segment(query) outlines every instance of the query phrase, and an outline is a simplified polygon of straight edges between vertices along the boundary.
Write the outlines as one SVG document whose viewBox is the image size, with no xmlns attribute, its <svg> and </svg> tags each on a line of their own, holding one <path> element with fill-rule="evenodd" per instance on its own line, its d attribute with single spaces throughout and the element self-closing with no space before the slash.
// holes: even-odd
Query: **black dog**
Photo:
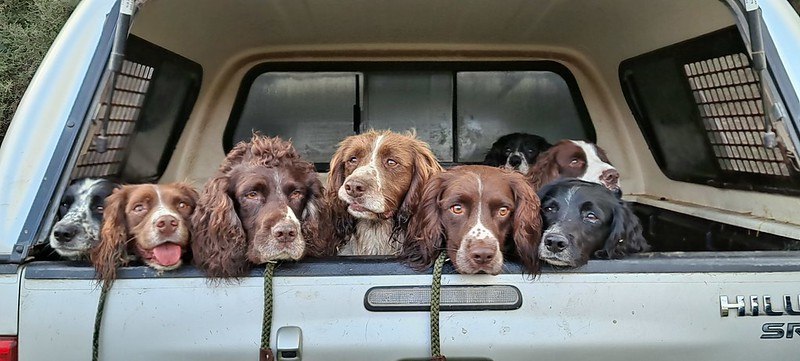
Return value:
<svg viewBox="0 0 800 361">
<path fill-rule="evenodd" d="M 638 219 L 624 202 L 616 197 L 613 193 L 601 185 L 576 179 L 567 179 L 548 184 L 538 192 L 540 199 L 544 233 L 539 248 L 539 258 L 555 266 L 577 267 L 586 264 L 591 256 L 603 259 L 617 259 L 631 253 L 649 251 L 649 246 L 642 235 L 642 228 Z"/>
<path fill-rule="evenodd" d="M 61 257 L 72 260 L 85 258 L 92 247 L 98 243 L 100 226 L 101 226 L 105 198 L 109 196 L 118 185 L 106 179 L 92 178 L 85 178 L 74 181 L 65 191 L 58 209 L 59 220 L 53 228 L 50 237 L 49 244 Z"/>
<path fill-rule="evenodd" d="M 500 137 L 492 146 L 485 158 L 483 164 L 517 171 L 523 174 L 527 174 L 529 167 L 534 164 L 539 154 L 552 146 L 541 136 L 524 133 L 512 133 Z"/>
</svg>

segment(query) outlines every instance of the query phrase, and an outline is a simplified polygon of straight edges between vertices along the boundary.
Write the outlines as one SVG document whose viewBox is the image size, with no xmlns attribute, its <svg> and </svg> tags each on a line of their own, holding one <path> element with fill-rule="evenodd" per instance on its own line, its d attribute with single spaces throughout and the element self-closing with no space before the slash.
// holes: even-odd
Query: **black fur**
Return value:
<svg viewBox="0 0 800 361">
<path fill-rule="evenodd" d="M 585 264 L 590 257 L 605 259 L 618 259 L 632 253 L 647 252 L 650 248 L 643 236 L 641 224 L 626 203 L 602 185 L 574 179 L 565 179 L 544 186 L 538 193 L 542 204 L 541 208 L 545 231 L 539 250 L 540 258 L 549 263 L 560 266 L 578 267 Z"/>
<path fill-rule="evenodd" d="M 58 210 L 58 221 L 51 231 L 49 244 L 61 257 L 74 260 L 85 258 L 89 250 L 99 242 L 99 231 L 102 221 L 104 201 L 119 185 L 107 179 L 88 178 L 74 180 L 63 195 Z"/>
<path fill-rule="evenodd" d="M 543 137 L 536 135 L 524 133 L 512 133 L 500 137 L 492 146 L 486 155 L 483 164 L 496 167 L 506 167 L 517 171 L 525 171 L 534 164 L 539 154 L 552 147 Z M 521 170 L 520 167 L 523 164 L 527 165 Z M 518 155 L 522 154 L 524 158 Z"/>
</svg>

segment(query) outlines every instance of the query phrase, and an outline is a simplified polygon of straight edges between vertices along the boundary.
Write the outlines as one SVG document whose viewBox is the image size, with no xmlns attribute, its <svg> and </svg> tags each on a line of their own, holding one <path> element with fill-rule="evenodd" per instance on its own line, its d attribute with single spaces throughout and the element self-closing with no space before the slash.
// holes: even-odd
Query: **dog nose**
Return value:
<svg viewBox="0 0 800 361">
<path fill-rule="evenodd" d="M 566 237 L 562 235 L 554 234 L 550 234 L 545 237 L 544 241 L 546 246 L 548 250 L 554 253 L 558 253 L 562 251 L 567 247 L 568 241 Z"/>
<path fill-rule="evenodd" d="M 469 252 L 469 257 L 477 264 L 483 265 L 490 263 L 493 259 L 495 255 L 495 248 L 490 247 L 485 245 L 479 245 L 472 248 Z"/>
<path fill-rule="evenodd" d="M 601 175 L 601 180 L 604 184 L 609 185 L 616 185 L 618 184 L 619 176 L 619 172 L 615 169 L 606 169 Z"/>
<path fill-rule="evenodd" d="M 360 181 L 354 180 L 350 180 L 345 183 L 345 190 L 348 195 L 354 198 L 359 198 L 365 193 L 366 189 L 366 185 Z"/>
<path fill-rule="evenodd" d="M 296 227 L 292 224 L 286 223 L 282 223 L 273 227 L 272 232 L 273 237 L 280 243 L 289 243 L 294 241 L 297 235 Z"/>
<path fill-rule="evenodd" d="M 74 236 L 78 233 L 78 228 L 74 225 L 59 225 L 54 228 L 53 234 L 56 240 L 61 243 L 65 243 L 71 241 Z"/>
<path fill-rule="evenodd" d="M 178 220 L 174 217 L 170 215 L 165 215 L 158 218 L 156 222 L 156 227 L 162 235 L 168 236 L 174 233 L 178 226 Z"/>
<path fill-rule="evenodd" d="M 508 160 L 509 165 L 516 167 L 520 165 L 522 161 L 521 157 L 517 155 L 512 155 Z"/>
</svg>

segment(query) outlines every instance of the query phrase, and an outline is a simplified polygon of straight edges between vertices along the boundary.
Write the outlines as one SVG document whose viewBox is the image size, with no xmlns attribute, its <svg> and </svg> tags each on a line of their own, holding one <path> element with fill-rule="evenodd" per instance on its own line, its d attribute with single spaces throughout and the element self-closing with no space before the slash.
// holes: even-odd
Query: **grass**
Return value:
<svg viewBox="0 0 800 361">
<path fill-rule="evenodd" d="M 27 86 L 51 44 L 77 4 L 79 0 L 1 0 L 0 5 L 0 141 L 1 143 L 15 110 Z"/>
</svg>

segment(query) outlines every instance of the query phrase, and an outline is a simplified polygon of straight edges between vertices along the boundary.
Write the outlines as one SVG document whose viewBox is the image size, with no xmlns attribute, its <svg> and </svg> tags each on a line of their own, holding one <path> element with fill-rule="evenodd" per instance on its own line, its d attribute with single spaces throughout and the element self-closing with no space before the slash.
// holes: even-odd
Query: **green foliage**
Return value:
<svg viewBox="0 0 800 361">
<path fill-rule="evenodd" d="M 77 4 L 78 0 L 0 0 L 0 142 L 4 136 L 16 108 L 27 86 L 55 37 Z"/>
</svg>

